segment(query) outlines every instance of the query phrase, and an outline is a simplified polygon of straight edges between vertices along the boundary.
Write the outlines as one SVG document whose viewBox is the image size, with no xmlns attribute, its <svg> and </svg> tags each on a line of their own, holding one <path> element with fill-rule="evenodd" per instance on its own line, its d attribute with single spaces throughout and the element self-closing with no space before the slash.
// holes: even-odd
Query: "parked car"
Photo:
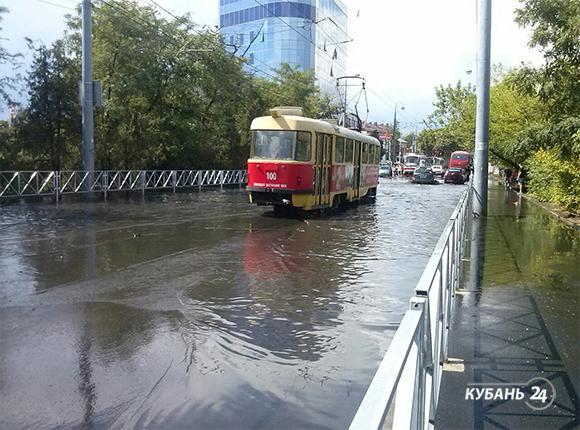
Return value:
<svg viewBox="0 0 580 430">
<path fill-rule="evenodd" d="M 468 178 L 465 169 L 456 167 L 451 167 L 446 171 L 444 178 L 444 182 L 446 183 L 463 184 Z"/>
<path fill-rule="evenodd" d="M 441 176 L 443 176 L 444 172 L 443 166 L 439 164 L 435 164 L 431 166 L 431 170 L 432 170 L 434 175 Z"/>
<path fill-rule="evenodd" d="M 382 177 L 391 177 L 393 174 L 393 170 L 392 163 L 389 161 L 382 163 L 379 166 L 379 176 Z"/>
<path fill-rule="evenodd" d="M 429 167 L 424 166 L 420 166 L 414 170 L 412 178 L 412 183 L 425 184 L 432 184 L 436 183 L 433 172 Z"/>
</svg>

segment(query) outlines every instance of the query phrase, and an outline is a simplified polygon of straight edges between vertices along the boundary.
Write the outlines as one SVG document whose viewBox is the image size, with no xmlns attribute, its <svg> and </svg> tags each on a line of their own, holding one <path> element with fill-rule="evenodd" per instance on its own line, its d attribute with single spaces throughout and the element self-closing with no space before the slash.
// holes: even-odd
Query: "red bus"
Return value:
<svg viewBox="0 0 580 430">
<path fill-rule="evenodd" d="M 460 168 L 464 169 L 468 181 L 470 176 L 472 163 L 472 158 L 470 153 L 466 151 L 456 151 L 451 154 L 450 159 L 448 164 L 448 168 Z"/>
</svg>

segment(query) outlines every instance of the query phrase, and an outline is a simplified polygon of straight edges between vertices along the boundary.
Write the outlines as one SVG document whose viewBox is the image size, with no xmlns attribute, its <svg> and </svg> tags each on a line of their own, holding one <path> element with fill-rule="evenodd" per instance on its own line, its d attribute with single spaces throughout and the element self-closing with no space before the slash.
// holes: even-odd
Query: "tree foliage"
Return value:
<svg viewBox="0 0 580 430">
<path fill-rule="evenodd" d="M 0 107 L 3 105 L 12 105 L 13 103 L 11 95 L 11 91 L 14 91 L 16 87 L 16 78 L 8 75 L 0 75 Z M 2 44 L 3 38 L 0 36 L 0 68 L 7 70 L 11 69 L 14 70 L 19 67 L 17 60 L 22 54 L 9 52 Z M 8 9 L 5 7 L 0 5 L 0 25 L 4 14 L 8 13 Z M 0 27 L 0 35 L 2 34 L 2 27 Z"/>
<path fill-rule="evenodd" d="M 243 60 L 227 51 L 218 33 L 197 28 L 188 15 L 170 19 L 163 18 L 154 7 L 144 6 L 133 0 L 96 2 L 93 11 L 93 52 L 94 78 L 102 82 L 104 106 L 95 110 L 95 169 L 151 169 L 242 168 L 249 154 L 250 135 L 249 128 L 253 118 L 264 114 L 275 105 L 287 104 L 303 106 L 306 114 L 315 117 L 331 115 L 336 109 L 328 99 L 320 95 L 312 72 L 293 69 L 287 65 L 282 65 L 274 81 L 255 76 L 245 69 Z M 68 30 L 63 38 L 50 47 L 35 48 L 35 60 L 26 81 L 30 101 L 23 119 L 17 124 L 21 157 L 13 160 L 19 169 L 25 161 L 28 168 L 79 168 L 80 128 L 81 120 L 78 93 L 81 51 L 81 17 L 77 14 L 68 17 Z"/>
<path fill-rule="evenodd" d="M 489 133 L 490 159 L 497 164 L 514 166 L 526 172 L 529 178 L 529 190 L 541 199 L 551 201 L 576 212 L 580 211 L 580 5 L 577 0 L 520 0 L 521 7 L 516 11 L 516 22 L 531 29 L 530 46 L 537 47 L 542 51 L 545 61 L 543 67 L 535 68 L 525 65 L 513 70 L 506 70 L 500 66 L 494 66 L 490 91 L 490 116 Z M 429 118 L 429 128 L 422 131 L 419 139 L 421 148 L 427 152 L 439 152 L 448 156 L 450 152 L 457 149 L 472 150 L 475 134 L 475 99 L 472 88 L 458 85 L 437 88 L 433 114 Z"/>
<path fill-rule="evenodd" d="M 62 166 L 69 165 L 79 155 L 78 144 L 80 137 L 80 125 L 78 121 L 78 82 L 76 73 L 79 69 L 77 61 L 68 55 L 65 43 L 59 39 L 49 48 L 43 45 L 35 48 L 29 40 L 29 44 L 34 51 L 34 58 L 32 68 L 26 80 L 29 97 L 29 104 L 22 112 L 17 124 L 17 129 L 21 152 L 17 159 L 21 168 L 33 168 L 38 164 L 45 166 L 53 170 L 60 170 Z"/>
<path fill-rule="evenodd" d="M 521 6 L 516 12 L 515 20 L 519 25 L 530 28 L 531 32 L 529 46 L 539 48 L 544 55 L 545 65 L 539 69 L 533 69 L 529 67 L 522 68 L 518 77 L 520 84 L 537 95 L 547 105 L 550 116 L 556 121 L 567 116 L 578 116 L 580 112 L 580 3 L 576 0 L 520 0 Z"/>
<path fill-rule="evenodd" d="M 418 138 L 420 149 L 425 153 L 438 155 L 447 155 L 456 150 L 469 150 L 472 144 L 475 129 L 474 125 L 475 111 L 475 99 L 474 88 L 470 85 L 465 86 L 459 81 L 454 85 L 440 86 L 435 89 L 436 100 L 433 104 L 435 109 L 426 122 L 428 128 L 423 130 Z"/>
</svg>

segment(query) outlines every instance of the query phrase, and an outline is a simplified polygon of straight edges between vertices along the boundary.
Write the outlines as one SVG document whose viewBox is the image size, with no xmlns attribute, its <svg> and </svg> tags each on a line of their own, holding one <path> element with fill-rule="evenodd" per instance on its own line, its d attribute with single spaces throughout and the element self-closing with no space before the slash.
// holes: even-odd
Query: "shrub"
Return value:
<svg viewBox="0 0 580 430">
<path fill-rule="evenodd" d="M 573 212 L 580 213 L 580 160 L 576 157 L 564 158 L 556 147 L 548 150 L 543 149 L 536 151 L 526 163 L 529 169 L 529 181 L 528 188 L 531 193 L 535 195 L 538 199 L 559 205 Z"/>
</svg>

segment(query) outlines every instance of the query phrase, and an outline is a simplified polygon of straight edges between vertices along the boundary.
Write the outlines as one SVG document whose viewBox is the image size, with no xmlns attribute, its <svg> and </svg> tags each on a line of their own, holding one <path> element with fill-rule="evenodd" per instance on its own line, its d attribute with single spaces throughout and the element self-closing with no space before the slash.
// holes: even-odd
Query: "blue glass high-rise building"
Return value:
<svg viewBox="0 0 580 430">
<path fill-rule="evenodd" d="M 248 70 L 253 71 L 263 76 L 273 75 L 275 70 L 283 63 L 299 67 L 303 70 L 313 69 L 322 92 L 333 97 L 337 96 L 336 77 L 343 76 L 346 72 L 347 42 L 351 40 L 347 32 L 347 9 L 341 0 L 220 0 L 220 28 L 226 44 L 239 55 L 245 57 L 248 62 Z"/>
</svg>

